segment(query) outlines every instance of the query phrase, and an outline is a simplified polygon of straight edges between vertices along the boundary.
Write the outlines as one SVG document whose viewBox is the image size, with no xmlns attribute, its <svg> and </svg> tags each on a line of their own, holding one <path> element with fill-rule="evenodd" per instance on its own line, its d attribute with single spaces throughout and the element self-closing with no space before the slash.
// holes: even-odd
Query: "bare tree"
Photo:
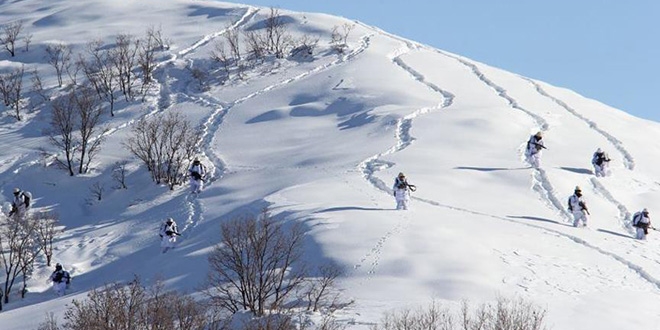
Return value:
<svg viewBox="0 0 660 330">
<path fill-rule="evenodd" d="M 33 34 L 29 33 L 23 37 L 25 48 L 25 52 L 29 52 L 29 47 L 31 43 L 33 36 Z"/>
<path fill-rule="evenodd" d="M 73 160 L 75 155 L 74 150 L 74 146 L 78 143 L 74 134 L 76 127 L 76 119 L 77 113 L 75 105 L 75 92 L 72 92 L 58 98 L 52 102 L 52 114 L 50 128 L 48 133 L 51 143 L 64 153 L 66 161 L 56 160 L 61 164 L 69 171 L 70 176 L 74 176 L 74 164 Z"/>
<path fill-rule="evenodd" d="M 434 303 L 426 308 L 413 309 L 406 309 L 387 313 L 378 324 L 371 326 L 371 330 L 427 329 L 462 330 L 541 330 L 546 329 L 545 322 L 545 310 L 529 302 L 519 299 L 499 298 L 496 303 L 484 303 L 473 310 L 465 301 L 458 316 L 448 308 L 444 308 Z"/>
<path fill-rule="evenodd" d="M 46 257 L 47 266 L 51 266 L 54 245 L 53 244 L 55 237 L 63 231 L 58 228 L 59 214 L 52 212 L 39 212 L 34 215 L 36 223 L 35 232 L 39 247 Z"/>
<path fill-rule="evenodd" d="M 41 78 L 37 69 L 34 69 L 31 76 L 32 88 L 32 92 L 40 96 L 43 102 L 44 101 L 45 102 L 50 101 L 50 95 L 49 97 L 44 89 L 43 84 Z"/>
<path fill-rule="evenodd" d="M 119 74 L 114 63 L 118 61 L 114 58 L 115 54 L 102 48 L 102 44 L 99 40 L 88 44 L 87 51 L 91 58 L 88 62 L 81 57 L 78 62 L 88 80 L 92 85 L 100 98 L 108 102 L 110 106 L 110 114 L 114 117 L 114 106 L 116 99 L 115 93 L 119 82 Z"/>
<path fill-rule="evenodd" d="M 74 89 L 52 102 L 53 111 L 50 130 L 48 132 L 51 142 L 65 154 L 66 162 L 60 161 L 62 165 L 69 170 L 70 176 L 74 175 L 74 160 L 78 154 L 78 164 L 77 173 L 82 174 L 87 172 L 91 163 L 100 149 L 107 128 L 99 128 L 100 119 L 104 109 L 98 104 L 98 100 L 90 88 L 83 87 L 78 89 Z"/>
<path fill-rule="evenodd" d="M 14 57 L 16 52 L 15 51 L 16 43 L 23 28 L 23 21 L 14 21 L 3 26 L 3 33 L 0 37 L 0 42 L 4 45 L 5 49 L 9 52 L 12 57 Z"/>
<path fill-rule="evenodd" d="M 13 286 L 16 280 L 20 275 L 25 273 L 27 266 L 32 264 L 37 255 L 39 250 L 34 238 L 36 223 L 32 217 L 15 215 L 10 217 L 4 217 L 0 223 L 0 259 L 5 272 L 5 283 L 3 291 L 4 301 L 5 304 L 9 302 L 9 297 Z"/>
<path fill-rule="evenodd" d="M 267 48 L 268 44 L 267 40 L 264 40 L 263 35 L 257 31 L 245 31 L 244 34 L 248 47 L 248 53 L 250 58 L 258 62 L 263 60 L 269 50 Z"/>
<path fill-rule="evenodd" d="M 355 26 L 354 24 L 344 23 L 341 27 L 338 26 L 334 26 L 331 33 L 331 44 L 334 49 L 339 53 L 343 53 L 348 46 L 347 41 L 350 33 Z"/>
<path fill-rule="evenodd" d="M 335 305 L 337 295 L 329 302 L 324 301 L 330 296 L 330 291 L 334 285 L 337 278 L 343 274 L 341 268 L 335 264 L 324 264 L 319 267 L 319 273 L 317 277 L 308 280 L 309 284 L 307 285 L 305 295 L 308 302 L 307 309 L 317 313 L 322 304 L 326 303 L 329 307 L 333 308 Z"/>
<path fill-rule="evenodd" d="M 46 315 L 46 320 L 45 318 L 44 322 L 40 323 L 37 329 L 38 330 L 61 330 L 57 322 L 57 318 L 55 316 L 53 312 L 48 312 Z"/>
<path fill-rule="evenodd" d="M 10 98 L 11 88 L 10 83 L 9 74 L 0 74 L 0 96 L 2 97 L 2 101 L 5 106 L 8 107 L 10 106 Z"/>
<path fill-rule="evenodd" d="M 79 60 L 75 61 L 71 61 L 65 66 L 65 70 L 70 81 L 73 86 L 74 84 L 74 86 L 78 84 L 78 77 L 80 72 L 83 68 L 83 64 L 84 63 Z"/>
<path fill-rule="evenodd" d="M 214 49 L 211 53 L 211 58 L 221 64 L 224 72 L 228 80 L 230 77 L 231 72 L 230 68 L 232 63 L 232 60 L 225 49 L 225 43 L 220 41 L 216 43 Z"/>
<path fill-rule="evenodd" d="M 133 127 L 132 134 L 125 143 L 126 147 L 146 165 L 156 183 L 167 183 L 171 190 L 177 185 L 182 184 L 187 175 L 187 166 L 195 153 L 198 142 L 198 135 L 188 120 L 178 113 L 169 113 L 165 116 L 161 115 L 149 120 L 144 118 L 137 122 Z"/>
<path fill-rule="evenodd" d="M 239 32 L 230 26 L 226 27 L 225 39 L 228 45 L 230 55 L 237 69 L 237 75 L 240 79 L 244 79 L 244 75 L 246 68 L 245 63 L 243 63 L 243 57 L 241 49 L 240 36 Z"/>
<path fill-rule="evenodd" d="M 202 69 L 198 68 L 190 68 L 191 75 L 196 82 L 200 91 L 207 91 L 209 88 L 207 84 L 208 82 L 208 75 L 206 71 Z"/>
<path fill-rule="evenodd" d="M 208 318 L 206 307 L 192 299 L 173 292 L 165 292 L 159 283 L 153 288 L 145 288 L 137 278 L 127 285 L 110 284 L 100 289 L 94 289 L 88 295 L 87 300 L 80 300 L 74 299 L 71 305 L 65 312 L 63 330 L 111 329 L 130 330 L 134 329 L 173 330 L 186 330 L 209 329 L 206 325 L 212 323 Z"/>
<path fill-rule="evenodd" d="M 103 134 L 108 130 L 107 128 L 99 129 L 99 125 L 103 109 L 98 103 L 91 90 L 88 88 L 81 88 L 73 93 L 77 112 L 78 112 L 77 118 L 79 119 L 78 130 L 80 141 L 79 151 L 80 153 L 78 173 L 82 174 L 88 171 L 91 162 L 97 154 L 104 139 Z"/>
<path fill-rule="evenodd" d="M 266 19 L 266 39 L 268 43 L 268 49 L 278 58 L 284 58 L 288 51 L 292 40 L 286 29 L 286 23 L 277 8 L 271 7 L 267 18 Z"/>
<path fill-rule="evenodd" d="M 288 55 L 291 57 L 299 57 L 308 58 L 312 56 L 317 46 L 319 41 L 319 37 L 313 38 L 308 35 L 304 35 L 293 42 L 292 48 Z"/>
<path fill-rule="evenodd" d="M 8 74 L 6 78 L 7 82 L 7 88 L 8 102 L 10 107 L 14 108 L 14 113 L 12 116 L 18 120 L 22 120 L 21 113 L 22 104 L 23 96 L 23 77 L 25 73 L 25 65 L 21 65 L 21 67 Z"/>
<path fill-rule="evenodd" d="M 70 47 L 66 44 L 62 43 L 56 44 L 49 44 L 45 49 L 47 56 L 47 60 L 50 65 L 55 69 L 59 87 L 63 87 L 63 75 L 67 67 L 71 65 L 71 61 L 72 51 Z"/>
<path fill-rule="evenodd" d="M 156 68 L 156 51 L 158 47 L 156 36 L 157 34 L 151 26 L 147 31 L 144 41 L 140 44 L 137 62 L 139 68 L 142 75 L 142 83 L 140 93 L 145 97 L 149 87 L 153 81 L 153 74 Z"/>
<path fill-rule="evenodd" d="M 140 41 L 131 35 L 127 34 L 121 34 L 116 37 L 116 41 L 115 47 L 112 51 L 113 55 L 112 57 L 115 70 L 118 74 L 118 80 L 120 88 L 125 97 L 126 101 L 133 98 L 132 88 L 135 80 L 133 70 L 138 61 L 138 51 L 140 48 Z"/>
<path fill-rule="evenodd" d="M 112 176 L 113 180 L 117 182 L 119 184 L 119 188 L 122 189 L 127 189 L 126 180 L 127 169 L 126 167 L 128 163 L 127 161 L 119 161 L 117 162 L 116 162 L 112 171 Z"/>
<path fill-rule="evenodd" d="M 244 218 L 236 218 L 221 224 L 221 241 L 209 255 L 210 272 L 208 277 L 209 285 L 207 292 L 215 305 L 230 312 L 234 312 L 245 309 L 251 311 L 258 317 L 263 316 L 266 311 L 281 308 L 293 290 L 303 284 L 304 272 L 304 265 L 301 259 L 303 232 L 299 225 L 294 225 L 288 228 L 277 222 L 265 211 L 258 218 L 251 216 Z"/>
<path fill-rule="evenodd" d="M 104 193 L 105 189 L 104 185 L 100 182 L 96 181 L 90 188 L 90 191 L 91 195 L 95 197 L 97 201 L 101 201 Z"/>
<path fill-rule="evenodd" d="M 151 26 L 147 29 L 147 37 L 150 38 L 154 40 L 158 50 L 165 50 L 169 49 L 170 40 L 169 40 L 162 35 L 162 27 L 160 26 L 156 29 L 155 27 Z"/>
</svg>

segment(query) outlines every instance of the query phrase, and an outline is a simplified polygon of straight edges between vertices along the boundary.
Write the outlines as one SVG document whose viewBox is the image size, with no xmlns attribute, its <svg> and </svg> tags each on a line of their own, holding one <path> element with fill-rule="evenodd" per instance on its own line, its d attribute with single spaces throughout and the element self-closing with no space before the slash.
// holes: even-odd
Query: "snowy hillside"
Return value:
<svg viewBox="0 0 660 330">
<path fill-rule="evenodd" d="M 629 223 L 631 214 L 647 206 L 653 216 L 660 211 L 660 124 L 635 117 L 572 92 L 389 34 L 374 27 L 327 15 L 282 11 L 288 30 L 297 38 L 307 35 L 320 39 L 311 59 L 269 59 L 247 70 L 242 80 L 233 75 L 223 82 L 221 65 L 211 59 L 216 43 L 233 31 L 254 31 L 262 29 L 269 9 L 214 1 L 0 0 L 0 27 L 20 20 L 31 41 L 28 50 L 19 39 L 15 56 L 0 51 L 0 75 L 25 65 L 26 104 L 21 122 L 12 116 L 12 110 L 0 105 L 0 200 L 6 209 L 15 186 L 33 192 L 35 209 L 56 211 L 65 230 L 56 241 L 54 259 L 71 271 L 75 281 L 68 295 L 56 298 L 46 281 L 52 270 L 39 259 L 25 299 L 20 298 L 17 287 L 0 315 L 1 329 L 35 329 L 49 311 L 61 316 L 67 303 L 106 283 L 131 280 L 136 273 L 148 283 L 163 279 L 168 289 L 197 292 L 207 276 L 207 254 L 219 240 L 219 223 L 268 206 L 276 219 L 303 223 L 307 231 L 306 258 L 316 264 L 331 259 L 346 271 L 338 286 L 355 304 L 336 315 L 350 329 L 367 329 L 389 310 L 431 303 L 488 302 L 499 296 L 522 297 L 548 309 L 547 323 L 554 329 L 657 329 L 660 313 L 649 307 L 660 297 L 660 234 L 652 231 L 648 241 L 636 241 Z M 112 117 L 106 113 L 101 120 L 108 129 L 100 151 L 87 174 L 70 176 L 53 161 L 63 156 L 44 132 L 50 125 L 50 110 L 30 89 L 28 72 L 39 70 L 45 91 L 55 96 L 65 92 L 46 58 L 46 46 L 63 42 L 80 54 L 91 40 L 113 43 L 119 33 L 142 36 L 149 27 L 161 30 L 170 47 L 156 53 L 155 81 L 144 101 L 117 99 Z M 200 129 L 198 155 L 210 170 L 207 187 L 196 199 L 186 184 L 173 190 L 153 183 L 145 167 L 124 146 L 137 120 L 167 113 L 181 113 Z M 575 186 L 581 186 L 591 212 L 588 228 L 573 228 L 565 205 Z M 390 185 L 398 172 L 403 172 L 416 187 L 409 211 L 396 211 Z M 175 218 L 183 235 L 176 250 L 161 255 L 157 230 L 167 216 Z M 543 131 L 546 145 L 540 169 L 532 169 L 524 161 L 525 141 L 538 130 Z M 591 155 L 600 146 L 613 158 L 611 177 L 597 178 L 591 172 Z M 343 55 L 330 46 L 332 29 L 354 23 Z M 116 162 L 127 161 L 127 189 L 116 189 L 112 175 Z M 105 187 L 102 200 L 94 200 L 93 187 Z"/>
</svg>

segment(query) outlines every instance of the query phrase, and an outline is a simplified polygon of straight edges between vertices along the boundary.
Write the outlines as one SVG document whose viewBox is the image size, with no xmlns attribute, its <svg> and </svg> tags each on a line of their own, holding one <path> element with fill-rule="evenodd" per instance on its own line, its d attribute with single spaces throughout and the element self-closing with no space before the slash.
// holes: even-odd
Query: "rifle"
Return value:
<svg viewBox="0 0 660 330">
<path fill-rule="evenodd" d="M 543 145 L 536 142 L 534 142 L 534 145 L 543 149 L 547 149 L 548 148 Z"/>
<path fill-rule="evenodd" d="M 415 192 L 417 188 L 416 187 L 416 186 L 411 184 L 407 184 L 407 185 L 413 193 L 414 192 Z"/>
<path fill-rule="evenodd" d="M 581 208 L 581 210 L 585 212 L 588 216 L 589 215 L 591 214 L 589 212 L 588 209 L 584 203 L 585 202 L 580 202 L 578 203 Z"/>
<path fill-rule="evenodd" d="M 14 215 L 18 210 L 17 206 L 14 204 L 12 204 L 12 207 L 10 211 L 7 216 L 10 217 Z"/>
</svg>

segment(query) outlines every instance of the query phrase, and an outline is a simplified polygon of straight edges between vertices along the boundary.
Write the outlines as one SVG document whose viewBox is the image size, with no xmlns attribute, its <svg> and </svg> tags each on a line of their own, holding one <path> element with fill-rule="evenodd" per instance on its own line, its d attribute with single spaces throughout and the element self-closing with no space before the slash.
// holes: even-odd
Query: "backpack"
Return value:
<svg viewBox="0 0 660 330">
<path fill-rule="evenodd" d="M 633 215 L 632 220 L 632 226 L 635 227 L 639 227 L 640 223 L 639 222 L 642 218 L 642 212 L 637 212 Z"/>
<path fill-rule="evenodd" d="M 197 171 L 192 170 L 192 168 L 191 167 L 190 173 L 192 177 L 196 180 L 201 180 L 202 178 L 202 174 L 206 173 L 205 172 L 205 168 L 204 165 L 200 163 L 194 164 L 193 163 L 193 167 L 198 166 L 199 172 Z"/>
<path fill-rule="evenodd" d="M 64 276 L 64 271 L 56 271 L 54 276 L 53 279 L 54 282 L 61 283 Z"/>
<path fill-rule="evenodd" d="M 27 209 L 28 208 L 29 208 L 31 204 L 31 200 L 32 196 L 30 192 L 24 192 L 26 191 L 22 192 L 21 193 L 23 197 L 24 203 Z"/>
</svg>

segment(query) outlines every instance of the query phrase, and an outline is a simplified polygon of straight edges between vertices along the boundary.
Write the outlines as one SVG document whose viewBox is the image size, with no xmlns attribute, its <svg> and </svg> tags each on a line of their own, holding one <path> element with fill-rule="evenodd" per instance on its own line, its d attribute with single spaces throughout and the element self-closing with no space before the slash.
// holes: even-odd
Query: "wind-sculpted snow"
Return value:
<svg viewBox="0 0 660 330">
<path fill-rule="evenodd" d="M 579 119 L 583 121 L 592 129 L 603 136 L 623 155 L 624 165 L 628 170 L 633 170 L 635 166 L 634 158 L 632 156 L 624 147 L 622 142 L 609 133 L 598 127 L 597 123 L 581 114 L 575 109 L 571 107 L 563 101 L 551 95 L 547 92 L 536 82 L 528 78 L 522 77 L 521 78 L 526 80 L 533 85 L 537 92 L 545 97 L 549 98 L 551 100 Z"/>
</svg>

